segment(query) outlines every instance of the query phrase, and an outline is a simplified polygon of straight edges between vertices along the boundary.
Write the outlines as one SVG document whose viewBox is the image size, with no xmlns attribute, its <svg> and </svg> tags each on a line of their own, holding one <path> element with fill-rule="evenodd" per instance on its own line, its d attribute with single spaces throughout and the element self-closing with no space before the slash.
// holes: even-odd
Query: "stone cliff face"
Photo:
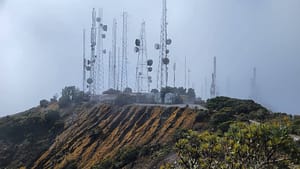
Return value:
<svg viewBox="0 0 300 169">
<path fill-rule="evenodd" d="M 78 112 L 74 112 L 70 117 L 69 122 L 64 131 L 56 137 L 55 141 L 48 150 L 41 155 L 34 164 L 33 168 L 55 168 L 59 169 L 64 168 L 70 164 L 70 162 L 75 163 L 77 168 L 89 168 L 98 163 L 104 159 L 113 157 L 121 148 L 133 146 L 139 146 L 161 144 L 168 144 L 171 140 L 174 134 L 177 129 L 188 129 L 192 128 L 197 113 L 193 110 L 186 108 L 168 108 L 158 107 L 136 106 L 113 107 L 108 105 L 97 105 L 90 109 L 83 109 Z"/>
</svg>

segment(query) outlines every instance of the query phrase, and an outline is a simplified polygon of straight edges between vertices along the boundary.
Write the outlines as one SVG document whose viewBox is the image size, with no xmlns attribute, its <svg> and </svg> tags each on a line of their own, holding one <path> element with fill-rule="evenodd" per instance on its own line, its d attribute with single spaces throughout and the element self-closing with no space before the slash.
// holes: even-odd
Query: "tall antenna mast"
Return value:
<svg viewBox="0 0 300 169">
<path fill-rule="evenodd" d="M 184 87 L 187 88 L 187 69 L 186 56 L 185 57 L 185 61 L 184 70 L 185 78 Z"/>
<path fill-rule="evenodd" d="M 90 76 L 87 80 L 89 90 L 89 94 L 93 96 L 96 95 L 96 68 L 95 64 L 96 60 L 95 50 L 96 44 L 96 13 L 95 9 L 93 9 L 92 14 L 92 19 L 91 36 L 91 57 L 89 61 L 88 59 L 88 65 L 87 70 L 91 71 L 90 72 Z"/>
<path fill-rule="evenodd" d="M 213 66 L 212 81 L 210 93 L 212 98 L 215 97 L 216 97 L 217 93 L 216 95 L 216 57 L 214 57 Z"/>
<path fill-rule="evenodd" d="M 127 12 L 123 12 L 123 25 L 122 42 L 122 53 L 121 70 L 121 91 L 125 90 L 123 89 L 127 87 L 128 87 L 128 82 L 127 65 L 128 60 L 127 55 L 127 37 L 128 31 L 127 20 L 128 16 Z"/>
<path fill-rule="evenodd" d="M 253 69 L 253 76 L 251 80 L 251 96 L 249 96 L 253 99 L 256 99 L 257 97 L 257 90 L 256 83 L 257 79 L 256 81 L 257 75 L 257 71 L 255 66 Z"/>
<path fill-rule="evenodd" d="M 168 57 L 169 52 L 168 45 L 171 45 L 172 41 L 171 39 L 168 39 L 167 24 L 167 4 L 166 0 L 162 0 L 162 15 L 160 39 L 160 44 L 155 44 L 155 48 L 160 51 L 159 59 L 158 72 L 157 78 L 160 80 L 160 84 L 158 85 L 160 88 L 164 86 L 167 87 L 168 85 L 168 65 L 170 62 L 169 58 Z"/>
<path fill-rule="evenodd" d="M 120 90 L 121 90 L 121 77 L 122 73 L 121 64 L 121 58 L 120 47 L 118 47 L 117 50 L 117 64 L 116 69 L 117 75 L 116 73 L 117 78 L 116 78 L 117 80 L 116 85 L 117 83 L 117 88 L 115 89 Z"/>
<path fill-rule="evenodd" d="M 116 77 L 117 71 L 116 72 L 117 67 L 116 63 L 117 53 L 117 22 L 115 18 L 113 21 L 112 41 L 112 59 L 111 57 L 112 61 L 112 78 L 113 82 L 112 80 L 113 89 L 116 89 L 117 87 L 117 83 L 116 85 L 117 79 L 117 75 Z"/>
<path fill-rule="evenodd" d="M 83 75 L 82 86 L 82 90 L 85 94 L 86 84 L 86 65 L 85 50 L 85 29 L 83 29 Z"/>
<path fill-rule="evenodd" d="M 176 63 L 174 63 L 173 66 L 173 74 L 174 72 L 173 81 L 173 87 L 176 87 Z"/>
<path fill-rule="evenodd" d="M 113 52 L 109 51 L 109 66 L 108 81 L 108 88 L 111 89 L 113 85 L 113 76 L 112 78 L 113 74 L 113 68 L 112 57 L 112 53 Z"/>
<path fill-rule="evenodd" d="M 149 93 L 150 89 L 150 83 L 152 83 L 152 77 L 148 74 L 153 71 L 152 70 L 153 60 L 149 59 L 148 61 L 147 51 L 146 32 L 146 24 L 144 21 L 141 26 L 141 30 L 139 39 L 136 39 L 135 42 L 135 51 L 138 55 L 136 71 L 136 89 L 138 93 L 148 91 Z M 146 84 L 147 86 L 147 87 L 145 86 Z"/>
<path fill-rule="evenodd" d="M 190 75 L 191 71 L 192 70 L 188 69 L 188 88 L 191 88 L 190 83 Z"/>
<path fill-rule="evenodd" d="M 97 59 L 96 63 L 97 67 L 96 82 L 96 86 L 97 94 L 101 94 L 101 93 L 104 89 L 104 56 L 103 56 L 106 52 L 103 47 L 103 39 L 107 38 L 105 33 L 107 30 L 107 25 L 104 25 L 103 22 L 103 13 L 101 9 L 99 9 L 99 11 L 97 19 L 98 26 L 97 41 Z"/>
</svg>

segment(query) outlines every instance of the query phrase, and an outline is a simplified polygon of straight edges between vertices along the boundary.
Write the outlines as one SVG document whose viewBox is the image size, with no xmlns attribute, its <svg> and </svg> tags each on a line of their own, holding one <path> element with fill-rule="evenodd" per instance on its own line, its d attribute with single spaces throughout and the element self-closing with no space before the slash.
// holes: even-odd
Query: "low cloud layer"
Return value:
<svg viewBox="0 0 300 169">
<path fill-rule="evenodd" d="M 300 68 L 299 63 L 300 49 L 298 45 L 300 41 L 300 27 L 299 12 L 300 1 L 294 0 L 239 1 L 235 0 L 224 1 L 196 0 L 168 0 L 168 6 L 169 36 L 174 40 L 170 49 L 171 62 L 177 61 L 177 86 L 184 85 L 184 59 L 186 55 L 191 74 L 190 87 L 194 87 L 200 97 L 207 98 L 211 77 L 213 56 L 217 56 L 217 79 L 219 94 L 242 98 L 248 98 L 250 93 L 250 81 L 253 67 L 257 68 L 258 79 L 259 101 L 274 111 L 278 111 L 299 114 L 298 106 L 300 90 Z M 129 29 L 129 72 L 135 72 L 136 56 L 133 52 L 134 39 L 139 35 L 141 21 L 146 20 L 146 26 L 149 56 L 157 62 L 158 54 L 152 46 L 159 41 L 161 10 L 161 0 L 131 0 L 126 1 L 120 0 L 103 1 L 89 0 L 70 0 L 60 1 L 46 0 L 40 1 L 28 0 L 24 1 L 12 0 L 6 1 L 0 0 L 0 20 L 1 24 L 0 33 L 0 116 L 15 113 L 37 105 L 40 99 L 51 97 L 67 85 L 81 86 L 82 28 L 90 29 L 90 17 L 92 8 L 103 8 L 105 21 L 109 26 L 108 38 L 105 45 L 108 50 L 111 46 L 111 26 L 113 18 L 117 18 L 121 30 L 121 15 L 124 10 L 129 13 L 128 25 Z M 130 85 L 134 89 L 134 73 L 129 73 Z M 155 82 L 151 87 L 156 87 Z M 122 34 L 119 30 L 118 35 Z"/>
</svg>

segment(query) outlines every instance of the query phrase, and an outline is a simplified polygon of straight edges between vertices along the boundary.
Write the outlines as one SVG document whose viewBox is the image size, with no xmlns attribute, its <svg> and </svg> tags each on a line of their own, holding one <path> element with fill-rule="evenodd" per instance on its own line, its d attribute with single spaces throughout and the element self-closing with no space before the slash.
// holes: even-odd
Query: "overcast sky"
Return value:
<svg viewBox="0 0 300 169">
<path fill-rule="evenodd" d="M 253 67 L 257 67 L 257 79 L 259 95 L 259 102 L 271 109 L 277 111 L 300 114 L 298 107 L 300 90 L 300 0 L 172 0 L 168 0 L 168 9 L 169 35 L 173 41 L 170 50 L 171 63 L 177 62 L 177 86 L 184 85 L 184 59 L 186 55 L 191 74 L 190 87 L 195 87 L 198 96 L 207 98 L 211 79 L 213 55 L 217 57 L 217 82 L 219 94 L 240 98 L 248 98 L 250 94 L 250 82 Z M 104 41 L 107 49 L 111 49 L 111 27 L 113 18 L 117 18 L 119 27 L 118 35 L 121 35 L 121 18 L 123 10 L 129 13 L 128 21 L 129 71 L 130 86 L 134 88 L 135 65 L 137 56 L 133 52 L 134 40 L 139 34 L 141 22 L 146 20 L 146 26 L 148 49 L 148 55 L 157 63 L 158 55 L 153 46 L 159 39 L 161 12 L 161 0 L 40 0 L 0 0 L 0 116 L 16 113 L 37 105 L 41 99 L 49 99 L 55 94 L 60 92 L 63 87 L 69 85 L 75 85 L 81 88 L 82 70 L 82 28 L 90 29 L 92 7 L 104 9 L 104 22 L 109 25 L 108 38 Z M 155 82 L 152 87 L 156 86 Z"/>
</svg>

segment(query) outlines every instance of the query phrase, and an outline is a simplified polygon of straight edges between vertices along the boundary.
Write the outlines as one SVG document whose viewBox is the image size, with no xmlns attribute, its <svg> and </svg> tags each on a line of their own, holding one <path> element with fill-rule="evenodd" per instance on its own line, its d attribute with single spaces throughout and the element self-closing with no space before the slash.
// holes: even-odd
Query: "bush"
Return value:
<svg viewBox="0 0 300 169">
<path fill-rule="evenodd" d="M 103 94 L 120 94 L 121 92 L 121 91 L 113 89 L 108 89 L 108 90 L 103 92 Z"/>
<path fill-rule="evenodd" d="M 189 131 L 186 136 L 179 140 L 176 144 L 176 154 L 180 157 L 176 163 L 177 164 L 176 168 L 201 168 L 222 168 L 289 168 L 300 163 L 300 150 L 298 146 L 289 135 L 288 123 L 284 122 L 272 122 L 268 123 L 263 123 L 259 125 L 255 124 L 237 123 L 232 124 L 227 132 L 223 134 L 218 134 L 205 131 L 199 134 L 199 132 Z M 170 164 L 164 167 L 167 168 L 171 168 L 175 167 Z"/>
<path fill-rule="evenodd" d="M 128 87 L 124 89 L 123 93 L 127 94 L 131 94 L 132 93 L 132 89 Z"/>
<path fill-rule="evenodd" d="M 68 106 L 72 103 L 70 99 L 68 98 L 70 97 L 63 97 L 59 98 L 58 104 L 60 108 L 64 108 Z"/>
<path fill-rule="evenodd" d="M 197 113 L 196 120 L 194 121 L 199 122 L 205 122 L 209 117 L 209 112 L 207 111 L 200 111 Z"/>
<path fill-rule="evenodd" d="M 49 101 L 48 101 L 44 99 L 40 101 L 40 107 L 43 108 L 47 108 L 49 104 Z"/>
<path fill-rule="evenodd" d="M 86 96 L 85 96 L 84 92 L 81 91 L 74 86 L 68 86 L 63 89 L 62 90 L 62 95 L 60 99 L 59 97 L 59 101 L 58 103 L 61 108 L 67 107 L 68 106 L 72 103 L 79 103 L 86 100 Z"/>
<path fill-rule="evenodd" d="M 225 112 L 220 112 L 213 114 L 211 117 L 209 122 L 212 127 L 216 127 L 220 124 L 225 122 L 233 120 L 234 118 L 233 116 Z"/>
<path fill-rule="evenodd" d="M 56 121 L 60 119 L 60 113 L 57 111 L 49 110 L 51 111 L 49 111 L 45 114 L 45 118 L 46 122 L 50 124 L 54 124 Z"/>
</svg>

